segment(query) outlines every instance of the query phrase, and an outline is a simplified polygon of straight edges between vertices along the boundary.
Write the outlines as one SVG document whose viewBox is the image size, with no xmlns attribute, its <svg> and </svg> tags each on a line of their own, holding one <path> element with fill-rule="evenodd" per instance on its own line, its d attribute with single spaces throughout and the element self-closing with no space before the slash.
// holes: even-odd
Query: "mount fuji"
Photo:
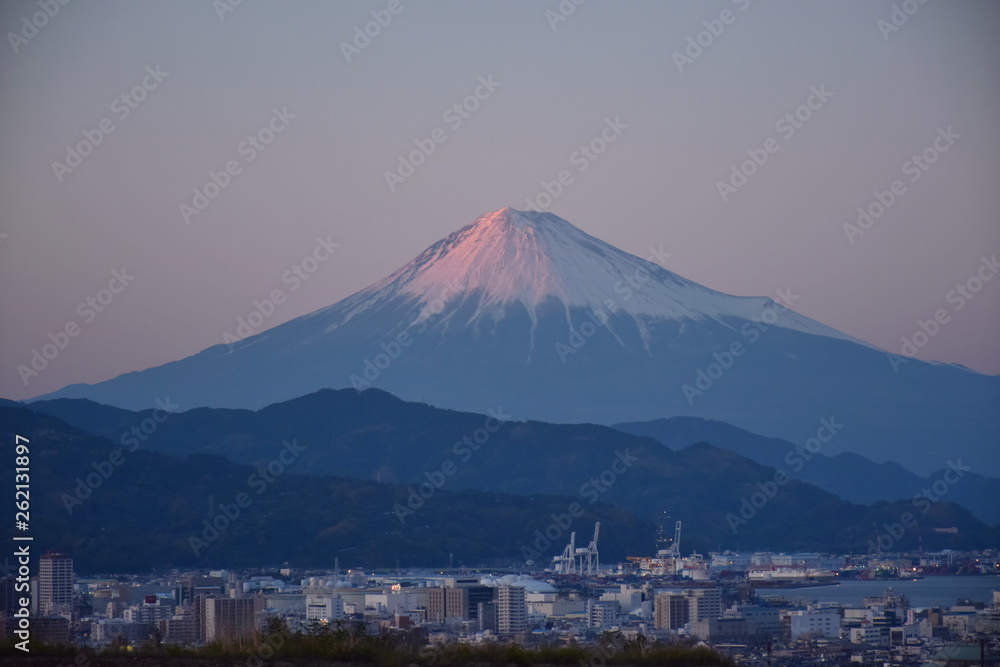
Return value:
<svg viewBox="0 0 1000 667">
<path fill-rule="evenodd" d="M 76 384 L 39 398 L 84 398 L 129 409 L 143 409 L 166 397 L 187 409 L 195 406 L 258 408 L 326 388 L 377 387 L 400 397 L 476 413 L 501 408 L 518 419 L 609 424 L 684 415 L 724 421 L 762 435 L 781 438 L 832 454 L 851 450 L 876 461 L 895 460 L 923 476 L 948 466 L 949 459 L 988 475 L 1000 475 L 1000 376 L 984 376 L 960 366 L 897 357 L 791 310 L 796 296 L 786 289 L 773 298 L 733 296 L 714 291 L 592 237 L 554 214 L 506 208 L 483 216 L 436 243 L 388 277 L 335 304 L 235 342 L 214 346 L 188 358 L 91 385 Z"/>
</svg>

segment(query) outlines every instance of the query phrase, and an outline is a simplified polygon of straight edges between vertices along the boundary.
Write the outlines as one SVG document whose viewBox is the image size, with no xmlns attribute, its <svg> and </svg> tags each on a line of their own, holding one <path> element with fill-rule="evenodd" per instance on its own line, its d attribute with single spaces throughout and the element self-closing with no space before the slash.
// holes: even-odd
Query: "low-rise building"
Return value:
<svg viewBox="0 0 1000 667">
<path fill-rule="evenodd" d="M 730 618 L 741 619 L 754 624 L 757 634 L 769 637 L 780 635 L 783 630 L 779 609 L 774 607 L 767 607 L 756 605 L 735 605 L 723 612 L 723 618 Z"/>
<path fill-rule="evenodd" d="M 806 610 L 797 610 L 790 612 L 790 634 L 793 641 L 806 636 L 814 637 L 839 638 L 841 633 L 841 617 L 839 609 L 810 605 Z"/>
<path fill-rule="evenodd" d="M 99 619 L 91 622 L 91 640 L 99 644 L 107 644 L 117 641 L 131 643 L 145 641 L 150 637 L 152 627 L 149 623 L 111 619 Z"/>
<path fill-rule="evenodd" d="M 704 641 L 712 643 L 726 642 L 747 643 L 754 641 L 759 637 L 755 624 L 740 618 L 716 618 L 714 619 L 706 619 L 690 622 L 687 626 L 688 633 Z"/>
<path fill-rule="evenodd" d="M 330 589 L 306 589 L 306 620 L 324 623 L 332 623 L 345 618 L 343 597 Z"/>
</svg>

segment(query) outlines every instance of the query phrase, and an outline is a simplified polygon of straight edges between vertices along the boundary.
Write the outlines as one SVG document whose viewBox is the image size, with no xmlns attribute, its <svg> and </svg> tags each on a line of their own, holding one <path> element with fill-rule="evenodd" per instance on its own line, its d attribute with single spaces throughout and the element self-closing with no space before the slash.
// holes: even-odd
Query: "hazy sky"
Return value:
<svg viewBox="0 0 1000 667">
<path fill-rule="evenodd" d="M 380 279 L 443 236 L 506 204 L 522 209 L 565 169 L 572 180 L 547 208 L 595 236 L 643 257 L 662 246 L 666 268 L 715 289 L 739 295 L 769 295 L 790 287 L 797 311 L 894 352 L 940 309 L 945 317 L 918 355 L 1000 374 L 1000 278 L 987 260 L 1000 251 L 1000 3 L 942 2 L 852 2 L 557 2 L 267 2 L 247 0 L 225 13 L 218 2 L 70 2 L 47 17 L 36 0 L 2 2 L 0 62 L 0 397 L 27 398 L 76 382 L 95 382 L 187 356 L 216 343 L 275 288 L 287 297 L 266 321 L 270 326 L 330 304 Z M 39 374 L 24 380 L 16 368 L 53 339 L 65 345 Z M 319 237 L 340 247 L 305 264 L 315 271 L 294 290 L 287 272 L 315 253 Z M 435 151 L 390 187 L 385 174 L 419 146 Z M 849 236 L 844 227 L 873 205 L 882 216 Z M 192 189 L 211 183 L 210 171 L 225 188 L 208 187 L 212 200 L 197 201 Z M 755 155 L 759 161 L 729 183 L 734 168 Z M 576 152 L 593 141 L 594 154 Z"/>
</svg>

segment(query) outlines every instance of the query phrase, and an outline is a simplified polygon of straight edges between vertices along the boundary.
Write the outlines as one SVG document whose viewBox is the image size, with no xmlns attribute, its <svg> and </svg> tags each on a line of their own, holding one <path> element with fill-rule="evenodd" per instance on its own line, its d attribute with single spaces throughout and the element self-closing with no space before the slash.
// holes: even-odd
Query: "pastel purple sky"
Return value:
<svg viewBox="0 0 1000 667">
<path fill-rule="evenodd" d="M 946 296 L 1000 249 L 1000 4 L 987 1 L 920 4 L 900 29 L 884 34 L 878 21 L 891 21 L 894 2 L 618 2 L 589 0 L 552 28 L 559 1 L 410 2 L 348 63 L 341 48 L 390 1 L 273 3 L 246 0 L 221 19 L 211 2 L 70 2 L 27 40 L 12 38 L 39 9 L 37 1 L 16 0 L 0 8 L 0 156 L 0 396 L 19 399 L 180 359 L 215 344 L 276 287 L 288 297 L 267 321 L 268 327 L 332 303 L 387 275 L 432 243 L 490 210 L 527 205 L 563 169 L 574 177 L 548 209 L 593 235 L 645 258 L 651 246 L 672 254 L 664 266 L 711 288 L 738 295 L 769 295 L 790 287 L 799 312 L 893 352 L 940 308 L 949 318 L 918 356 L 966 365 L 982 373 L 1000 374 L 1000 277 L 989 281 L 959 310 Z M 383 174 L 439 127 L 446 139 L 414 174 L 390 191 Z M 906 189 L 873 226 L 849 243 L 843 227 L 897 178 Z M 241 172 L 187 225 L 178 208 L 232 159 Z M 16 368 L 71 322 L 80 330 L 38 376 L 24 382 Z M 778 150 L 724 202 L 716 184 L 771 137 Z M 107 118 L 115 128 L 60 182 L 51 165 Z M 328 236 L 341 247 L 293 292 L 281 277 Z M 628 127 L 583 172 L 571 156 L 615 118 Z M 135 278 L 90 322 L 77 309 L 123 268 Z M 958 137 L 915 182 L 903 167 L 949 126 Z M 267 126 L 276 107 L 295 116 L 250 163 L 240 143 Z M 721 32 L 680 72 L 673 56 L 726 10 Z M 812 86 L 832 92 L 791 135 L 775 123 L 807 101 Z M 444 112 L 476 91 L 481 77 L 500 83 L 459 126 Z M 167 75 L 124 118 L 120 98 L 157 67 Z"/>
</svg>

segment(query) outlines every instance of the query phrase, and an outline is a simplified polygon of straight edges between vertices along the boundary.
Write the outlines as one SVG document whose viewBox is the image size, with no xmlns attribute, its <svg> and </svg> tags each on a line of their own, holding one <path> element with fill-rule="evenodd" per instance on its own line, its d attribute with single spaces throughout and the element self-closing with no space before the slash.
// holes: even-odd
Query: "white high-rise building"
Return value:
<svg viewBox="0 0 1000 667">
<path fill-rule="evenodd" d="M 524 588 L 515 586 L 500 586 L 498 590 L 497 609 L 497 619 L 498 633 L 504 637 L 527 631 L 527 608 Z"/>
</svg>

